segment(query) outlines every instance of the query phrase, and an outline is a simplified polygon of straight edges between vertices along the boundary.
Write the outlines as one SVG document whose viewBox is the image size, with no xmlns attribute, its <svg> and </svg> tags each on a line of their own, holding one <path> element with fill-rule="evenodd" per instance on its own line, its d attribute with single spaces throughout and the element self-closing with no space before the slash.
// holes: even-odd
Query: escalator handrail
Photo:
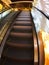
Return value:
<svg viewBox="0 0 49 65">
<path fill-rule="evenodd" d="M 33 7 L 43 14 L 49 21 L 49 16 L 47 15 L 41 10 L 34 6 Z"/>
<path fill-rule="evenodd" d="M 35 23 L 33 22 L 34 27 L 33 25 L 35 33 L 37 42 L 38 54 L 38 65 L 40 64 L 41 65 L 41 61 L 40 58 L 41 60 L 40 56 L 41 52 L 40 51 L 40 44 L 41 42 L 39 38 L 36 30 Z M 33 6 L 33 7 L 43 14 L 49 21 L 49 17 L 43 12 L 37 8 Z M 44 58 L 43 61 L 42 65 L 44 64 L 45 60 Z M 43 48 L 43 55 L 44 53 L 44 46 Z M 32 18 L 33 20 L 33 15 Z"/>
<path fill-rule="evenodd" d="M 38 43 L 38 38 L 36 29 L 35 24 L 36 23 L 32 22 L 33 23 L 33 27 L 36 38 L 37 43 L 38 55 L 38 65 L 39 65 L 39 43 L 38 45 L 39 41 Z M 30 12 L 32 20 L 33 22 L 33 18 L 31 13 Z M 35 44 L 35 43 L 34 42 L 34 44 Z"/>
<path fill-rule="evenodd" d="M 38 36 L 37 35 L 35 24 L 34 24 L 34 31 L 35 31 L 36 41 L 37 41 L 37 49 L 38 49 L 38 65 L 39 65 L 39 44 L 38 44 L 39 42 L 38 42 Z M 34 23 L 34 22 L 33 22 Z"/>
</svg>

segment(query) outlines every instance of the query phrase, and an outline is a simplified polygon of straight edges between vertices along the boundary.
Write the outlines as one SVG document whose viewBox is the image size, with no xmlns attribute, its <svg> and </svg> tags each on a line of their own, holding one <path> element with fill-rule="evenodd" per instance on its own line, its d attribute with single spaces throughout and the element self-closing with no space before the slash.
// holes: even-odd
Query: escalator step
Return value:
<svg viewBox="0 0 49 65">
<path fill-rule="evenodd" d="M 18 18 L 30 18 L 30 16 L 18 16 Z"/>
<path fill-rule="evenodd" d="M 22 20 L 31 20 L 31 18 L 27 18 L 27 17 L 22 18 L 18 17 L 20 18 L 16 18 L 17 21 L 17 19 Z"/>
<path fill-rule="evenodd" d="M 29 21 L 16 21 L 15 24 L 31 24 L 31 22 Z"/>
<path fill-rule="evenodd" d="M 7 42 L 6 44 L 9 46 L 15 47 L 24 48 L 32 48 L 34 46 L 31 44 L 26 44 L 22 43 L 24 44 L 18 43 Z"/>
<path fill-rule="evenodd" d="M 4 62 L 4 65 L 33 65 L 33 61 L 29 62 L 22 62 L 16 61 L 18 62 L 8 59 L 7 58 Z M 2 65 L 3 65 L 3 64 L 2 63 Z"/>
<path fill-rule="evenodd" d="M 14 25 L 19 26 L 32 26 L 32 22 L 28 21 L 16 21 L 14 24 Z"/>
<path fill-rule="evenodd" d="M 32 40 L 34 39 L 30 38 L 26 38 L 20 37 L 15 37 L 9 36 L 7 40 L 9 42 L 17 43 L 20 44 L 18 43 L 23 44 L 32 44 L 33 41 Z"/>
<path fill-rule="evenodd" d="M 22 48 L 24 49 L 17 47 L 12 47 L 5 45 L 7 46 L 7 50 L 6 48 L 4 49 L 2 57 L 5 57 L 10 59 L 10 58 L 17 61 L 17 60 L 22 61 L 29 61 L 33 60 L 33 48 L 28 48 L 30 49 Z"/>
<path fill-rule="evenodd" d="M 13 26 L 14 29 L 32 29 L 32 26 Z"/>
<path fill-rule="evenodd" d="M 11 32 L 15 32 L 19 33 L 17 32 L 24 33 L 31 33 L 32 31 L 32 29 L 22 29 L 16 28 L 12 28 Z"/>
<path fill-rule="evenodd" d="M 10 35 L 14 37 L 27 37 L 31 38 L 32 37 L 32 33 L 23 33 L 11 32 Z"/>
</svg>

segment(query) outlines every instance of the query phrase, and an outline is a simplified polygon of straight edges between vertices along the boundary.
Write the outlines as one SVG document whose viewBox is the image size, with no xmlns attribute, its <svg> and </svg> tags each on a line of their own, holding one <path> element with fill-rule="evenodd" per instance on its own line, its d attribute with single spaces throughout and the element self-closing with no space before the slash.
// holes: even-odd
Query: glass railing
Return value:
<svg viewBox="0 0 49 65">
<path fill-rule="evenodd" d="M 10 13 L 11 9 L 7 10 L 5 12 L 5 10 L 0 12 L 0 22 L 1 20 L 1 19 Z"/>
<path fill-rule="evenodd" d="M 39 62 L 39 65 L 49 65 L 49 17 L 43 12 L 35 7 L 33 7 L 32 11 L 31 11 L 33 19 L 35 25 L 38 38 L 38 40 L 39 44 L 38 42 L 39 48 L 39 52 L 38 50 L 39 56 L 39 60 L 38 58 Z"/>
</svg>

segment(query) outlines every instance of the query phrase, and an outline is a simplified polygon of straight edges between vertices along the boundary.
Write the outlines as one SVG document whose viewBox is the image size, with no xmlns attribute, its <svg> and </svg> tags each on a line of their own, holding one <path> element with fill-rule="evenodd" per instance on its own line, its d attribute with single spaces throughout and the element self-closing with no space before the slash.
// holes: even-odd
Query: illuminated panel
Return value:
<svg viewBox="0 0 49 65">
<path fill-rule="evenodd" d="M 39 33 L 41 33 L 41 35 L 40 35 L 42 38 L 41 42 L 42 41 L 43 42 L 45 55 L 45 64 L 43 65 L 49 65 L 49 34 L 45 32 L 42 30 L 41 29 Z"/>
<path fill-rule="evenodd" d="M 0 6 L 0 11 L 1 11 L 3 7 L 1 3 Z"/>
</svg>

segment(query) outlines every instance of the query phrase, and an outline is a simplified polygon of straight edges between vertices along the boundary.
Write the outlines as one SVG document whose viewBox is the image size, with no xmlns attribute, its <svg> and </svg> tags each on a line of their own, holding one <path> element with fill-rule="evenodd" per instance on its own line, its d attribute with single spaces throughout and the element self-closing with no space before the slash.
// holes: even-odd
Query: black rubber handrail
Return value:
<svg viewBox="0 0 49 65">
<path fill-rule="evenodd" d="M 39 58 L 39 54 L 40 56 L 39 51 L 39 46 L 38 37 L 35 25 L 35 23 L 33 22 L 35 34 L 37 43 L 38 55 L 38 65 L 39 65 L 39 61 L 40 63 Z"/>
<path fill-rule="evenodd" d="M 33 21 L 32 23 L 34 30 L 36 38 L 37 43 L 38 55 L 38 65 L 39 65 L 39 46 L 38 37 L 36 29 L 35 24 Z M 33 17 L 31 13 L 30 12 L 31 16 L 32 22 L 34 18 Z"/>
<path fill-rule="evenodd" d="M 40 59 L 39 61 L 40 57 L 39 46 L 39 41 L 36 29 L 35 24 L 33 21 L 33 25 L 36 37 L 37 41 L 38 51 L 38 65 L 40 64 Z M 43 14 L 49 21 L 49 18 L 44 12 L 33 6 L 33 7 Z M 34 19 L 32 15 L 31 14 L 32 18 L 33 19 Z"/>
<path fill-rule="evenodd" d="M 33 7 L 43 14 L 49 21 L 49 16 L 47 15 L 41 10 L 34 6 Z"/>
</svg>

